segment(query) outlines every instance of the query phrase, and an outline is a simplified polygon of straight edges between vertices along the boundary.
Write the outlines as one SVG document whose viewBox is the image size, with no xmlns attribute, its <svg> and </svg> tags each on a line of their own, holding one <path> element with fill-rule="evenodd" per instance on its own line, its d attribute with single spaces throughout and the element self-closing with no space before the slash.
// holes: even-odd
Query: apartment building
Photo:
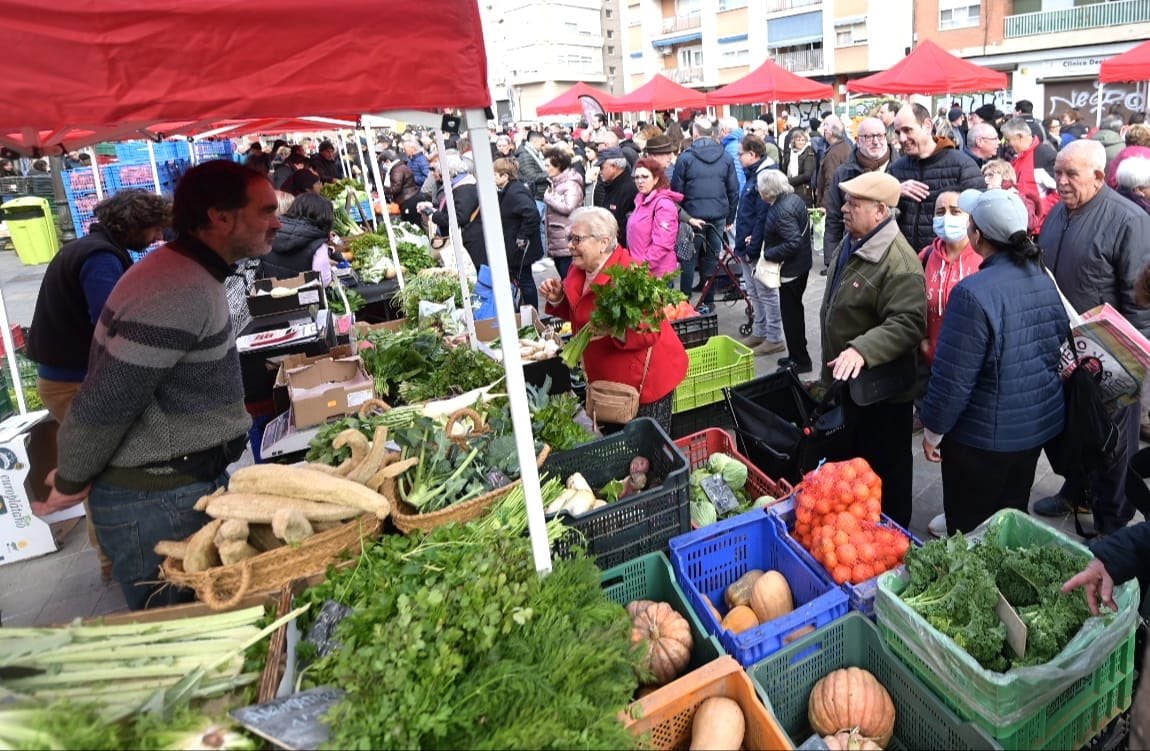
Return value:
<svg viewBox="0 0 1150 751">
<path fill-rule="evenodd" d="M 914 31 L 919 39 L 929 38 L 955 54 L 979 64 L 1006 72 L 1010 79 L 1010 90 L 999 97 L 1004 110 L 1019 98 L 1033 101 L 1036 116 L 1058 116 L 1071 107 L 1078 108 L 1083 121 L 1094 126 L 1098 102 L 1097 78 L 1101 62 L 1132 47 L 1150 37 L 1150 0 L 917 0 Z M 1103 109 L 1115 106 L 1125 116 L 1146 109 L 1146 82 L 1106 85 L 1102 98 Z"/>
<path fill-rule="evenodd" d="M 535 119 L 535 107 L 555 97 L 579 81 L 616 93 L 623 93 L 621 32 L 619 0 L 483 0 L 480 5 L 489 71 L 489 83 L 496 106 L 496 117 L 503 122 Z"/>
</svg>

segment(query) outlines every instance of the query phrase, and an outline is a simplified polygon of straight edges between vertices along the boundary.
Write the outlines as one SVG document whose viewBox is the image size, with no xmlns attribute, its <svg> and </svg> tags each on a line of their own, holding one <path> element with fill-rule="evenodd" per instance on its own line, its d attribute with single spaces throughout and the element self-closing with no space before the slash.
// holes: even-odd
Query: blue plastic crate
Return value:
<svg viewBox="0 0 1150 751">
<path fill-rule="evenodd" d="M 749 666 L 778 651 L 803 634 L 831 623 L 848 612 L 847 597 L 817 565 L 812 566 L 793 551 L 780 536 L 775 521 L 760 508 L 672 539 L 669 544 L 671 561 L 676 577 L 700 620 L 709 633 L 717 636 L 721 645 L 744 666 Z M 789 583 L 796 609 L 784 616 L 738 634 L 723 629 L 703 599 L 704 594 L 723 615 L 727 610 L 723 596 L 726 588 L 751 569 L 777 570 Z"/>
<path fill-rule="evenodd" d="M 117 160 L 123 163 L 135 163 L 146 162 L 150 160 L 147 142 L 143 141 L 129 141 L 127 142 L 120 142 L 115 144 L 115 151 Z"/>
<path fill-rule="evenodd" d="M 769 507 L 768 511 L 777 527 L 779 534 L 796 553 L 823 575 L 829 576 L 825 568 L 790 534 L 795 525 L 795 499 L 793 495 Z M 861 583 L 840 585 L 848 598 L 850 609 L 864 614 L 874 620 L 874 605 L 878 590 L 878 575 Z M 881 518 L 881 524 L 898 530 L 909 538 L 912 545 L 922 547 L 922 541 L 906 529 L 896 523 L 884 514 Z M 897 566 L 894 571 L 902 570 L 903 566 Z"/>
</svg>

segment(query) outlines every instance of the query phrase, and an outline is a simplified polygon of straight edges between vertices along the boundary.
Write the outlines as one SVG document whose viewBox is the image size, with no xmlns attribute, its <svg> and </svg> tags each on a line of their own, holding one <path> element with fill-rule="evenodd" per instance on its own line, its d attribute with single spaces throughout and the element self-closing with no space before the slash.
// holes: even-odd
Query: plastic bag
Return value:
<svg viewBox="0 0 1150 751">
<path fill-rule="evenodd" d="M 1012 669 L 1003 674 L 988 671 L 950 639 L 929 625 L 899 597 L 910 579 L 905 571 L 886 573 L 879 578 L 875 610 L 879 625 L 893 632 L 925 666 L 942 689 L 941 693 L 969 708 L 989 724 L 1000 727 L 1015 725 L 1033 716 L 1079 680 L 1093 673 L 1132 635 L 1138 623 L 1140 594 L 1136 579 L 1116 587 L 1114 598 L 1119 607 L 1117 612 L 1089 618 L 1058 656 L 1047 664 Z M 1007 547 L 1016 548 L 1056 544 L 1079 553 L 1091 555 L 1085 546 L 1014 509 L 1007 509 L 998 512 L 966 537 L 972 541 L 993 533 Z"/>
</svg>

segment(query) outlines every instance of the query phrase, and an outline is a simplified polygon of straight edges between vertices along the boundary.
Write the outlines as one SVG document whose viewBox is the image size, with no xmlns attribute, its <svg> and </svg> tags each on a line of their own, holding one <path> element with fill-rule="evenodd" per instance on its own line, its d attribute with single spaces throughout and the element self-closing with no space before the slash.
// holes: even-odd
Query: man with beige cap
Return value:
<svg viewBox="0 0 1150 751">
<path fill-rule="evenodd" d="M 853 456 L 863 456 L 883 481 L 883 512 L 905 527 L 910 523 L 913 467 L 912 448 L 912 422 L 916 359 L 919 344 L 926 335 L 925 281 L 921 262 L 893 219 L 892 209 L 900 202 L 900 182 L 887 173 L 867 172 L 837 186 L 846 197 L 842 209 L 845 237 L 831 257 L 821 313 L 823 366 L 823 382 L 850 381 L 862 375 L 871 396 L 863 406 L 844 388 L 847 424 L 853 435 Z"/>
</svg>

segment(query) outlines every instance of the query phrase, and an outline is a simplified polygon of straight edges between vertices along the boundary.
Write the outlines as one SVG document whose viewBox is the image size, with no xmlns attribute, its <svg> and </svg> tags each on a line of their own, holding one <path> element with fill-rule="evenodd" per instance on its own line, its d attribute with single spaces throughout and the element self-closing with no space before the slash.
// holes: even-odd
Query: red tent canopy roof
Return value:
<svg viewBox="0 0 1150 751">
<path fill-rule="evenodd" d="M 847 90 L 853 93 L 906 95 L 915 94 L 942 94 L 997 90 L 1007 88 L 1007 78 L 1004 73 L 984 68 L 947 52 L 930 40 L 918 44 L 910 54 L 889 69 L 870 76 L 847 82 Z"/>
<path fill-rule="evenodd" d="M 1146 41 L 1121 54 L 1101 62 L 1099 79 L 1102 83 L 1127 82 L 1150 80 L 1150 41 Z"/>
<path fill-rule="evenodd" d="M 579 96 L 593 96 L 603 107 L 605 111 L 613 111 L 615 98 L 608 93 L 579 81 L 566 91 L 553 99 L 536 107 L 536 115 L 556 115 L 579 114 L 584 111 Z"/>
<path fill-rule="evenodd" d="M 39 134 L 90 131 L 103 138 L 118 130 L 167 122 L 296 117 L 309 112 L 336 110 L 359 113 L 401 109 L 484 108 L 491 104 L 478 4 L 454 1 L 450 13 L 436 2 L 412 3 L 401 0 L 330 0 L 318 6 L 311 0 L 172 0 L 161 7 L 145 0 L 57 0 L 47 14 L 42 0 L 0 0 L 0 36 L 7 44 L 4 87 L 7 106 L 0 108 L 0 134 L 19 133 L 24 144 L 43 143 Z"/>
<path fill-rule="evenodd" d="M 650 81 L 632 92 L 613 100 L 612 109 L 621 112 L 633 112 L 697 107 L 704 108 L 707 103 L 706 95 L 702 92 L 680 85 L 657 73 Z"/>
<path fill-rule="evenodd" d="M 822 84 L 794 74 L 769 59 L 760 66 L 745 76 L 730 84 L 706 94 L 707 103 L 712 105 L 725 104 L 818 101 L 832 99 L 833 89 L 830 85 Z"/>
</svg>

